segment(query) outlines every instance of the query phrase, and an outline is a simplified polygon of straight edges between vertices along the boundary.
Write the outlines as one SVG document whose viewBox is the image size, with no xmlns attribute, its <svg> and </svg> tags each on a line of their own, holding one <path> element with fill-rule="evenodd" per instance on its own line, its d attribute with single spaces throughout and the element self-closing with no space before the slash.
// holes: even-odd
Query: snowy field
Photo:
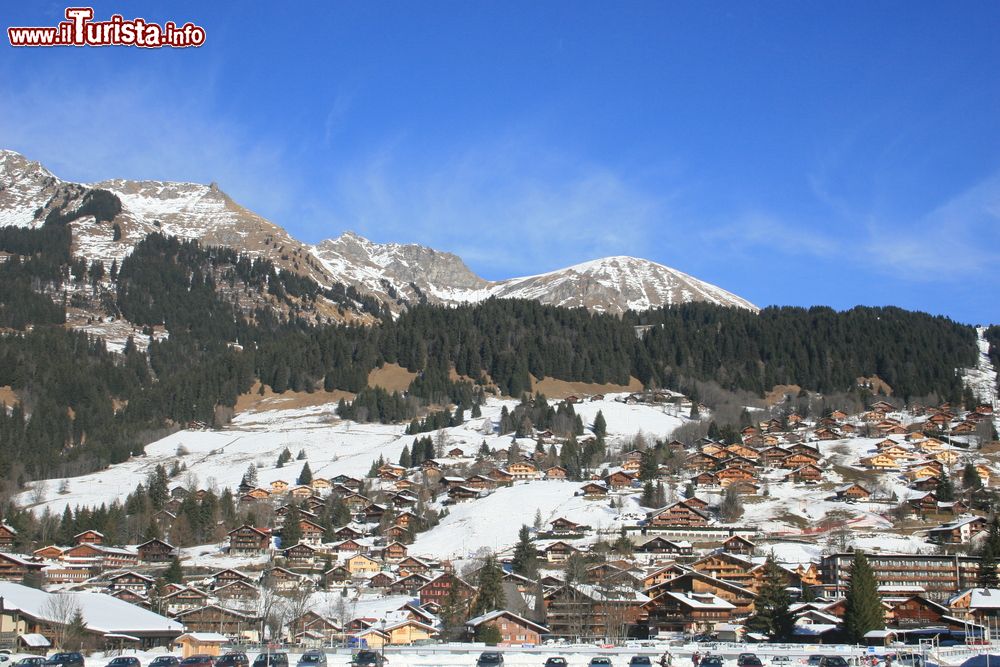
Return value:
<svg viewBox="0 0 1000 667">
<path fill-rule="evenodd" d="M 223 430 L 183 430 L 147 446 L 144 455 L 95 473 L 66 479 L 56 479 L 33 483 L 17 500 L 38 513 L 46 509 L 60 514 L 67 505 L 97 505 L 124 498 L 160 464 L 169 469 L 176 459 L 185 465 L 187 470 L 175 483 L 193 483 L 200 488 L 235 489 L 250 464 L 256 465 L 260 487 L 281 479 L 293 484 L 305 461 L 293 460 L 280 469 L 275 466 L 279 454 L 287 447 L 294 457 L 303 450 L 314 477 L 332 477 L 340 474 L 363 476 L 381 455 L 388 461 L 397 461 L 404 447 L 412 443 L 414 436 L 404 435 L 405 425 L 361 424 L 336 418 L 333 404 L 305 408 L 241 413 Z M 624 405 L 609 395 L 605 400 L 584 403 L 576 407 L 588 427 L 599 409 L 605 411 L 610 445 L 623 444 L 638 431 L 654 438 L 667 438 L 685 419 L 666 413 L 660 406 Z M 460 447 L 468 457 L 474 456 L 483 441 L 493 448 L 507 448 L 512 437 L 494 435 L 492 429 L 504 404 L 511 411 L 517 402 L 492 399 L 482 409 L 482 417 L 468 420 L 463 426 L 445 429 L 448 448 Z M 571 485 L 556 493 L 545 493 L 530 510 L 529 524 L 537 505 L 546 515 L 565 502 Z M 534 448 L 534 440 L 524 439 L 518 442 L 524 452 Z"/>
</svg>

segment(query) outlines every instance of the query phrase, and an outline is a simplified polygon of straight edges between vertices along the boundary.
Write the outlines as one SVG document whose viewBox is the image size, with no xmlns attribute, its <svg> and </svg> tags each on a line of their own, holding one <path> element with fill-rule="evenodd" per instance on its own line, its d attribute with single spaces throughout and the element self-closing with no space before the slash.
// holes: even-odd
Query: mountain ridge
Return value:
<svg viewBox="0 0 1000 667">
<path fill-rule="evenodd" d="M 121 205 L 109 221 L 85 214 L 73 219 L 73 253 L 89 261 L 120 262 L 145 235 L 156 231 L 209 245 L 220 245 L 270 259 L 278 268 L 307 276 L 326 288 L 338 282 L 379 298 L 395 313 L 414 303 L 453 305 L 478 302 L 488 298 L 527 298 L 547 304 L 615 313 L 697 301 L 758 311 L 754 304 L 724 289 L 657 262 L 628 256 L 605 257 L 538 274 L 490 282 L 474 273 L 458 255 L 417 244 L 376 243 L 350 231 L 312 245 L 297 240 L 283 228 L 236 202 L 217 186 L 173 181 L 112 179 L 86 184 L 61 180 L 43 165 L 11 150 L 0 150 L 0 226 L 40 227 L 51 213 L 80 210 L 89 193 L 101 190 L 111 193 Z"/>
</svg>

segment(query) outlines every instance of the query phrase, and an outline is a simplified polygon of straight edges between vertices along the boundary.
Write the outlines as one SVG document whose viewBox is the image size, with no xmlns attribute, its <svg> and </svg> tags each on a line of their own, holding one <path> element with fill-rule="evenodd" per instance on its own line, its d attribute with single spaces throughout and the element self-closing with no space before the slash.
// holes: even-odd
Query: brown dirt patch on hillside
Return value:
<svg viewBox="0 0 1000 667">
<path fill-rule="evenodd" d="M 11 407 L 16 403 L 20 401 L 20 399 L 16 392 L 9 386 L 0 386 L 0 403 L 5 404 L 9 407 Z"/>
<path fill-rule="evenodd" d="M 775 385 L 770 392 L 766 393 L 765 400 L 767 405 L 771 406 L 783 401 L 787 395 L 797 396 L 802 389 L 799 385 L 790 384 L 788 385 Z"/>
<path fill-rule="evenodd" d="M 560 399 L 572 395 L 587 396 L 606 393 L 637 392 L 642 390 L 642 383 L 632 376 L 628 385 L 622 385 L 610 383 L 601 384 L 565 381 L 548 377 L 538 380 L 532 376 L 532 392 L 541 392 L 548 398 Z"/>
<path fill-rule="evenodd" d="M 369 387 L 380 387 L 390 392 L 397 391 L 406 391 L 409 387 L 411 383 L 417 376 L 417 372 L 411 372 L 402 367 L 394 363 L 392 364 L 385 364 L 380 368 L 373 369 L 369 374 L 367 383 Z"/>
<path fill-rule="evenodd" d="M 236 413 L 251 412 L 258 412 L 309 407 L 331 403 L 337 403 L 342 397 L 346 400 L 353 400 L 354 394 L 349 392 L 337 390 L 329 392 L 325 391 L 316 391 L 312 393 L 289 391 L 279 394 L 274 393 L 269 386 L 265 386 L 263 395 L 259 393 L 261 385 L 259 381 L 254 383 L 250 391 L 239 396 L 235 408 Z"/>
</svg>

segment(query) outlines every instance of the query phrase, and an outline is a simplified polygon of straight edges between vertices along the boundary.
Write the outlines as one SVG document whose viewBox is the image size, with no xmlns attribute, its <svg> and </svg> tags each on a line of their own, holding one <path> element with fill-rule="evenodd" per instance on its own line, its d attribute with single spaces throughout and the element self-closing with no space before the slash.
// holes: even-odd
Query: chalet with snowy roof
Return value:
<svg viewBox="0 0 1000 667">
<path fill-rule="evenodd" d="M 580 553 L 580 550 L 568 543 L 563 541 L 556 541 L 545 547 L 542 551 L 548 563 L 562 563 L 569 559 L 573 554 Z"/>
<path fill-rule="evenodd" d="M 207 604 L 209 599 L 209 594 L 194 587 L 184 587 L 179 590 L 168 593 L 162 598 L 168 612 L 172 615 L 176 615 L 178 612 L 198 608 Z"/>
<path fill-rule="evenodd" d="M 474 639 L 482 626 L 491 627 L 496 629 L 500 637 L 499 646 L 539 645 L 543 635 L 548 634 L 549 630 L 545 627 L 507 610 L 497 610 L 469 619 L 466 623 L 467 631 L 470 639 Z"/>
<path fill-rule="evenodd" d="M 545 593 L 546 620 L 552 636 L 581 639 L 587 642 L 606 637 L 612 630 L 611 625 L 630 627 L 638 624 L 644 616 L 643 606 L 649 598 L 642 593 L 624 589 L 610 590 L 588 584 L 564 584 Z M 588 609 L 589 614 L 580 614 L 580 608 Z"/>
<path fill-rule="evenodd" d="M 389 585 L 388 592 L 394 595 L 416 595 L 419 590 L 431 580 L 431 578 L 421 574 L 413 573 L 396 580 Z"/>
<path fill-rule="evenodd" d="M 922 628 L 939 625 L 946 623 L 950 612 L 948 607 L 920 595 L 911 595 L 897 600 L 888 600 L 889 608 L 886 614 L 886 624 L 890 627 L 899 629 Z"/>
<path fill-rule="evenodd" d="M 189 633 L 216 633 L 228 637 L 233 636 L 238 637 L 250 632 L 255 632 L 259 625 L 259 619 L 252 614 L 225 608 L 214 604 L 210 604 L 199 608 L 182 611 L 175 616 L 176 620 L 184 625 Z"/>
<path fill-rule="evenodd" d="M 372 502 L 365 507 L 363 511 L 365 521 L 369 523 L 376 523 L 380 522 L 385 513 L 389 511 L 386 506 L 378 503 Z"/>
<path fill-rule="evenodd" d="M 584 527 L 580 524 L 569 520 L 563 517 L 559 517 L 549 523 L 550 531 L 554 534 L 574 534 L 580 532 Z"/>
<path fill-rule="evenodd" d="M 74 540 L 76 544 L 86 544 L 103 545 L 105 538 L 103 534 L 95 530 L 86 530 L 74 536 Z"/>
<path fill-rule="evenodd" d="M 496 489 L 498 485 L 496 480 L 484 475 L 477 474 L 469 477 L 464 480 L 463 486 L 480 491 L 488 491 Z"/>
<path fill-rule="evenodd" d="M 477 499 L 482 492 L 478 490 L 464 486 L 457 485 L 449 488 L 447 494 L 450 501 L 454 503 Z"/>
<path fill-rule="evenodd" d="M 245 581 L 234 581 L 213 590 L 214 596 L 224 603 L 245 602 L 255 600 L 259 597 L 260 591 L 255 585 Z"/>
<path fill-rule="evenodd" d="M 837 499 L 855 501 L 868 500 L 872 493 L 865 487 L 858 483 L 854 482 L 840 486 L 835 489 L 835 495 Z"/>
<path fill-rule="evenodd" d="M 270 547 L 271 540 L 270 529 L 262 528 L 256 528 L 247 524 L 244 524 L 228 533 L 229 541 L 229 553 L 235 555 L 255 555 L 267 552 Z"/>
<path fill-rule="evenodd" d="M 489 477 L 493 479 L 498 485 L 511 485 L 515 478 L 509 471 L 501 468 L 496 468 L 489 472 Z"/>
<path fill-rule="evenodd" d="M 726 487 L 736 482 L 747 481 L 755 479 L 755 475 L 753 472 L 740 467 L 727 467 L 717 472 L 716 475 L 721 486 Z"/>
<path fill-rule="evenodd" d="M 807 465 L 818 465 L 820 458 L 818 454 L 807 453 L 806 451 L 793 451 L 793 452 L 780 462 L 779 467 L 791 470 Z"/>
<path fill-rule="evenodd" d="M 328 584 L 338 582 L 345 582 L 351 578 L 351 574 L 344 565 L 338 565 L 331 568 L 323 573 L 323 580 Z"/>
<path fill-rule="evenodd" d="M 53 560 L 58 560 L 61 556 L 64 550 L 63 548 L 55 545 L 48 545 L 32 551 L 32 555 L 38 558 Z"/>
<path fill-rule="evenodd" d="M 692 555 L 693 551 L 692 545 L 688 542 L 684 541 L 672 541 L 660 536 L 656 536 L 638 545 L 634 549 L 635 553 L 642 555 L 665 556 L 688 556 Z"/>
<path fill-rule="evenodd" d="M 547 480 L 552 480 L 563 481 L 568 479 L 568 470 L 561 466 L 552 466 L 544 470 L 544 478 Z"/>
<path fill-rule="evenodd" d="M 709 525 L 710 516 L 702 510 L 692 507 L 683 501 L 678 501 L 670 505 L 647 515 L 647 527 L 652 528 L 693 527 Z"/>
<path fill-rule="evenodd" d="M 289 483 L 284 480 L 275 480 L 270 483 L 270 490 L 273 495 L 282 495 L 286 493 L 289 487 Z"/>
<path fill-rule="evenodd" d="M 432 568 L 431 564 L 413 556 L 408 556 L 398 563 L 398 569 L 401 574 L 408 573 L 424 573 L 429 572 Z"/>
<path fill-rule="evenodd" d="M 17 535 L 17 531 L 9 525 L 5 523 L 0 523 L 0 550 L 10 550 L 13 548 Z"/>
<path fill-rule="evenodd" d="M 798 468 L 788 473 L 784 478 L 787 481 L 791 481 L 801 483 L 817 483 L 822 481 L 823 477 L 823 470 L 818 466 L 814 464 L 808 464 Z"/>
<path fill-rule="evenodd" d="M 928 531 L 928 539 L 933 543 L 946 545 L 969 544 L 974 537 L 986 529 L 988 522 L 986 518 L 979 516 L 969 516 L 947 523 L 942 524 Z"/>
<path fill-rule="evenodd" d="M 743 616 L 753 612 L 756 595 L 751 589 L 732 582 L 717 578 L 704 573 L 687 569 L 661 583 L 647 589 L 646 594 L 655 599 L 666 591 L 690 593 L 708 593 L 727 601 L 734 606 L 733 614 L 737 616 Z"/>
<path fill-rule="evenodd" d="M 388 562 L 399 562 L 406 558 L 408 554 L 408 548 L 402 542 L 394 541 L 386 545 L 382 550 L 382 559 Z"/>
<path fill-rule="evenodd" d="M 13 554 L 0 552 L 0 581 L 17 582 L 22 582 L 27 577 L 34 574 L 41 574 L 44 564 Z"/>
<path fill-rule="evenodd" d="M 580 490 L 581 494 L 586 497 L 595 497 L 606 496 L 608 493 L 608 486 L 602 482 L 588 482 L 583 485 Z"/>
<path fill-rule="evenodd" d="M 528 480 L 537 479 L 539 475 L 538 469 L 534 464 L 527 461 L 515 461 L 506 467 L 507 472 L 516 480 Z"/>
<path fill-rule="evenodd" d="M 375 574 L 381 569 L 381 565 L 375 560 L 364 554 L 359 553 L 348 559 L 345 564 L 352 576 Z"/>
<path fill-rule="evenodd" d="M 603 478 L 604 483 L 611 489 L 616 489 L 631 488 L 633 482 L 636 478 L 635 476 L 623 471 L 616 471 L 611 473 L 610 473 Z"/>
<path fill-rule="evenodd" d="M 136 549 L 140 560 L 146 563 L 158 563 L 169 562 L 176 553 L 175 548 L 166 541 L 155 538 L 138 545 Z"/>
<path fill-rule="evenodd" d="M 111 591 L 124 589 L 133 591 L 144 595 L 153 587 L 155 580 L 151 577 L 135 572 L 127 571 L 109 577 L 107 586 Z"/>
<path fill-rule="evenodd" d="M 739 535 L 734 535 L 726 539 L 722 544 L 723 550 L 727 552 L 740 555 L 749 556 L 753 554 L 758 546 L 755 543 L 744 537 Z"/>
<path fill-rule="evenodd" d="M 655 637 L 662 633 L 697 633 L 714 632 L 718 625 L 731 622 L 735 607 L 730 603 L 710 593 L 687 593 L 667 591 L 647 603 L 644 607 L 648 614 L 649 636 Z"/>
<path fill-rule="evenodd" d="M 444 602 L 453 588 L 455 588 L 457 598 L 464 600 L 469 600 L 475 595 L 476 589 L 452 572 L 446 572 L 434 578 L 418 590 L 421 606 L 430 603 L 435 603 L 440 607 Z"/>
<path fill-rule="evenodd" d="M 301 542 L 284 550 L 283 554 L 287 562 L 290 567 L 308 567 L 314 564 L 317 551 L 315 547 L 307 543 Z"/>
</svg>

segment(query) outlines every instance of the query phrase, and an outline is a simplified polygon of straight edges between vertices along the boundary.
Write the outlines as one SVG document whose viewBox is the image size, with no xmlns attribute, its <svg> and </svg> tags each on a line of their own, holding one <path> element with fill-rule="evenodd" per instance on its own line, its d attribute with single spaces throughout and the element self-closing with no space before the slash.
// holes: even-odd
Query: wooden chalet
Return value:
<svg viewBox="0 0 1000 667">
<path fill-rule="evenodd" d="M 269 550 L 271 541 L 270 530 L 265 528 L 256 528 L 247 524 L 244 524 L 228 533 L 229 539 L 229 554 L 254 555 L 264 553 Z"/>
<path fill-rule="evenodd" d="M 710 518 L 708 514 L 691 506 L 682 500 L 647 515 L 647 528 L 695 527 L 708 525 Z"/>
<path fill-rule="evenodd" d="M 149 563 L 157 563 L 168 562 L 172 559 L 176 552 L 175 548 L 166 541 L 155 538 L 138 545 L 137 550 L 139 559 L 144 562 Z"/>
</svg>

